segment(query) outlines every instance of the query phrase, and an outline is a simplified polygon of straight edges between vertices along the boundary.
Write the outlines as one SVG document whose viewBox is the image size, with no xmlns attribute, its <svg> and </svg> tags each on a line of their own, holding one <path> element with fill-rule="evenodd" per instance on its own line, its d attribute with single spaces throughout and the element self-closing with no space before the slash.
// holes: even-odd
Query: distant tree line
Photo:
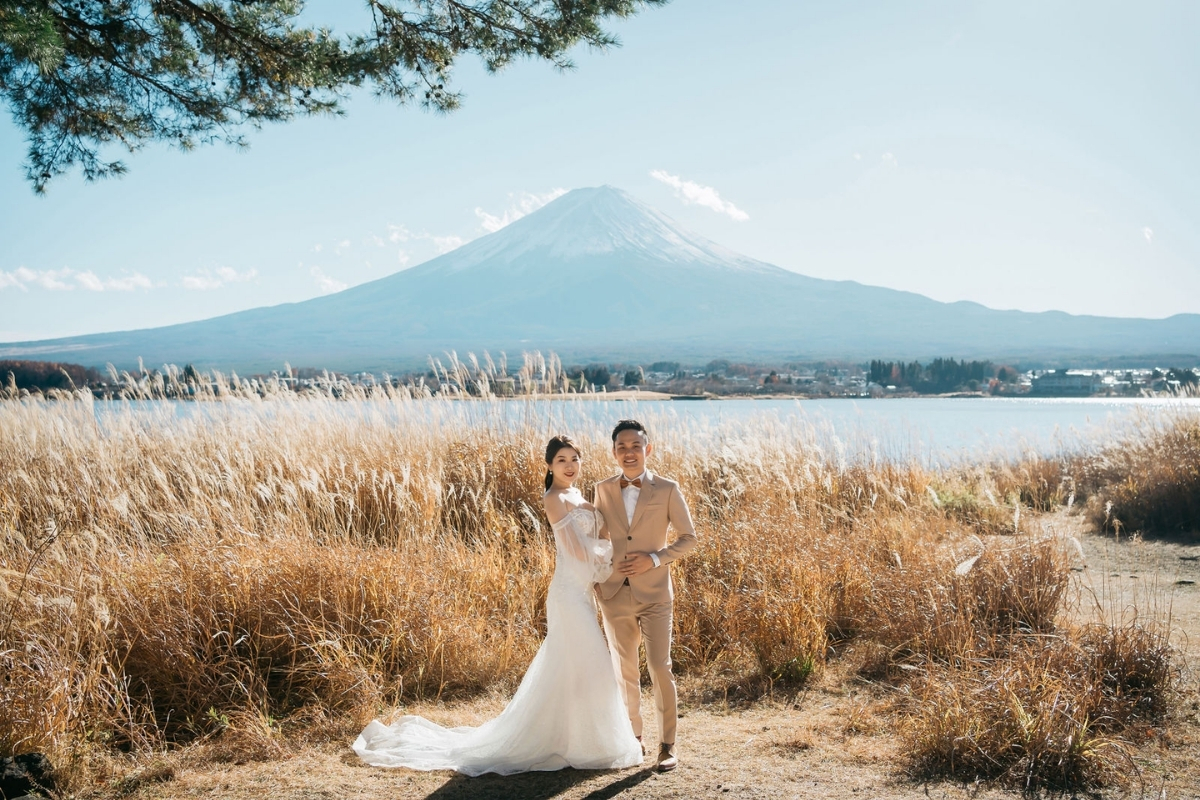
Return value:
<svg viewBox="0 0 1200 800">
<path fill-rule="evenodd" d="M 1015 392 L 1020 374 L 1013 366 L 997 366 L 992 362 L 938 358 L 929 363 L 876 360 L 864 365 L 845 362 L 787 363 L 773 366 L 712 360 L 704 367 L 685 368 L 677 361 L 660 361 L 645 365 L 595 363 L 562 367 L 550 382 L 561 391 L 598 391 L 652 385 L 658 390 L 683 394 L 775 393 L 799 392 L 810 396 L 843 395 L 855 380 L 926 394 L 986 390 L 1002 394 Z M 9 386 L 26 391 L 65 390 L 88 387 L 105 393 L 110 385 L 108 376 L 95 369 L 77 364 L 23 360 L 0 360 L 0 391 Z M 1153 370 L 1150 377 L 1157 389 L 1164 380 L 1189 389 L 1200 386 L 1200 370 L 1173 367 Z M 182 369 L 168 365 L 163 371 L 182 386 L 199 386 L 213 380 L 189 363 Z M 290 368 L 289 377 L 306 381 L 336 379 L 338 374 L 312 368 Z M 397 379 L 402 383 L 420 378 L 433 388 L 451 378 L 432 371 Z M 504 395 L 501 379 L 511 381 L 514 374 L 502 365 L 500 373 L 489 373 L 489 382 L 501 381 L 493 390 Z M 143 380 L 160 376 L 160 370 L 138 371 Z M 250 376 L 267 380 L 271 376 Z"/>
<path fill-rule="evenodd" d="M 566 370 L 568 378 L 572 381 L 577 388 L 581 389 L 589 387 L 598 388 L 607 386 L 613 378 L 609 366 L 602 364 L 592 364 L 584 367 L 570 367 Z"/>
<path fill-rule="evenodd" d="M 1163 379 L 1179 382 L 1181 386 L 1193 386 L 1200 385 L 1200 377 L 1195 370 L 1177 367 L 1173 367 L 1168 369 L 1165 373 L 1157 369 L 1153 370 L 1152 379 Z"/>
<path fill-rule="evenodd" d="M 976 389 L 981 384 L 989 383 L 994 378 L 1006 382 L 1014 381 L 1018 374 L 1014 368 L 1005 366 L 998 367 L 989 361 L 959 361 L 955 359 L 937 358 L 927 365 L 923 365 L 917 360 L 909 363 L 878 360 L 871 360 L 868 371 L 869 379 L 874 384 L 910 388 L 919 393 L 944 393 L 966 388 Z"/>
<path fill-rule="evenodd" d="M 74 386 L 79 388 L 103 382 L 103 376 L 96 369 L 68 363 L 32 361 L 24 360 L 0 360 L 0 382 L 7 386 L 11 380 L 18 389 L 33 390 L 63 389 L 69 390 Z"/>
</svg>

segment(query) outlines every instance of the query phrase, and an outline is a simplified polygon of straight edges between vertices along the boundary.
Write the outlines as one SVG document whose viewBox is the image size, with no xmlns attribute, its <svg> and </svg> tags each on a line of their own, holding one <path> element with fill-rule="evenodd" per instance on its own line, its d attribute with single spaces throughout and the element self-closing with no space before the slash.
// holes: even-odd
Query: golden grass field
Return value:
<svg viewBox="0 0 1200 800">
<path fill-rule="evenodd" d="M 234 387 L 223 402 L 188 404 L 198 412 L 176 416 L 171 405 L 112 404 L 99 417 L 88 394 L 0 400 L 0 755 L 46 751 L 69 790 L 115 786 L 158 753 L 202 745 L 206 757 L 271 760 L 293 743 L 351 730 L 399 705 L 502 694 L 519 680 L 544 631 L 543 600 L 553 568 L 553 542 L 540 509 L 543 443 L 554 430 L 534 413 L 462 412 L 466 403 L 419 399 L 391 390 L 352 400 L 243 392 Z M 1141 610 L 1069 601 L 1079 538 L 1038 525 L 1039 515 L 1069 513 L 1108 528 L 1153 506 L 1178 529 L 1195 531 L 1200 487 L 1200 419 L 1181 413 L 1167 424 L 1075 458 L 980 464 L 936 472 L 913 465 L 845 458 L 823 446 L 811 429 L 770 418 L 720 426 L 650 424 L 657 450 L 651 467 L 678 480 L 690 504 L 702 546 L 676 567 L 676 668 L 698 707 L 787 694 L 813 684 L 852 650 L 854 678 L 887 688 L 890 699 L 871 723 L 905 742 L 894 773 L 917 778 L 991 781 L 998 788 L 1084 790 L 1129 784 L 1138 746 L 1179 716 L 1183 663 L 1170 647 L 1169 621 L 1150 597 Z M 568 431 L 585 447 L 584 491 L 611 471 L 605 425 Z"/>
</svg>

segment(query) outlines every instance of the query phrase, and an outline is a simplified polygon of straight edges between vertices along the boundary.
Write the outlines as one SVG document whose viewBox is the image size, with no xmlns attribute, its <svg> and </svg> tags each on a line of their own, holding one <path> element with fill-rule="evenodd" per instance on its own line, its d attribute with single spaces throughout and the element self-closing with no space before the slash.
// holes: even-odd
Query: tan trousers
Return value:
<svg viewBox="0 0 1200 800">
<path fill-rule="evenodd" d="M 608 640 L 614 667 L 635 735 L 641 737 L 643 726 L 640 709 L 639 646 L 644 639 L 648 670 L 653 684 L 657 719 L 661 743 L 675 744 L 677 721 L 677 696 L 671 661 L 672 603 L 640 603 L 633 599 L 630 587 L 625 585 L 610 600 L 599 597 L 606 636 Z"/>
</svg>

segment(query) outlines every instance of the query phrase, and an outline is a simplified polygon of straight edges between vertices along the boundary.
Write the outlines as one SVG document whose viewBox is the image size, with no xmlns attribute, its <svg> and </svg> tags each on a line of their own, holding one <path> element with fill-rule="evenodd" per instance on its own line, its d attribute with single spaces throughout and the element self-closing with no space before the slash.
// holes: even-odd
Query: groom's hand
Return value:
<svg viewBox="0 0 1200 800">
<path fill-rule="evenodd" d="M 649 555 L 644 553 L 627 553 L 617 568 L 619 573 L 627 577 L 635 576 L 643 573 L 653 568 L 654 564 Z"/>
</svg>

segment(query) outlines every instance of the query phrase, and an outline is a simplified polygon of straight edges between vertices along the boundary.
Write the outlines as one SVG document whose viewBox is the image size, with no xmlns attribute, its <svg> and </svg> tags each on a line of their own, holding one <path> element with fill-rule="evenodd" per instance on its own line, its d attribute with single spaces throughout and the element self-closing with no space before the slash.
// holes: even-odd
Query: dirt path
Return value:
<svg viewBox="0 0 1200 800">
<path fill-rule="evenodd" d="M 348 748 L 353 731 L 329 744 L 296 750 L 288 757 L 259 763 L 221 764 L 182 754 L 176 759 L 173 781 L 142 785 L 125 795 L 156 800 L 183 798 L 228 798 L 232 800 L 340 800 L 344 798 L 765 798 L 887 798 L 898 800 L 925 798 L 1015 798 L 1015 792 L 945 783 L 919 784 L 901 775 L 904 752 L 879 710 L 886 699 L 830 670 L 815 688 L 793 699 L 768 699 L 736 710 L 717 705 L 684 706 L 680 726 L 680 768 L 663 776 L 646 769 L 597 772 L 564 771 L 503 777 L 466 778 L 448 773 L 423 773 L 365 767 Z M 1079 539 L 1083 557 L 1077 564 L 1079 613 L 1086 618 L 1103 610 L 1110 619 L 1131 616 L 1133 604 L 1171 620 L 1175 645 L 1184 652 L 1187 717 L 1159 738 L 1142 746 L 1136 758 L 1141 778 L 1133 784 L 1131 796 L 1200 799 L 1200 723 L 1195 706 L 1200 672 L 1200 546 L 1133 540 L 1118 541 L 1081 532 L 1077 518 L 1056 515 L 1045 519 L 1046 528 Z M 477 724 L 501 711 L 505 699 L 492 697 L 466 703 L 416 705 L 405 709 L 445 724 Z M 643 699 L 646 719 L 653 720 L 648 694 Z M 1112 791 L 1103 796 L 1120 797 L 1127 793 Z M 654 731 L 647 730 L 647 741 L 654 741 Z"/>
<path fill-rule="evenodd" d="M 865 705 L 859 698 L 817 690 L 801 700 L 799 711 L 790 704 L 764 701 L 744 710 L 724 711 L 718 708 L 687 709 L 680 723 L 681 765 L 674 773 L 660 775 L 647 768 L 619 771 L 585 772 L 570 770 L 503 777 L 467 778 L 450 774 L 379 769 L 363 765 L 345 745 L 307 749 L 286 760 L 240 765 L 211 765 L 197 769 L 181 768 L 174 782 L 145 787 L 134 796 L 149 798 L 228 798 L 232 800 L 343 798 L 671 798 L 715 797 L 754 798 L 882 797 L 895 798 L 1009 798 L 1006 792 L 976 792 L 961 786 L 921 786 L 894 776 L 892 766 L 900 755 L 892 739 L 882 732 L 852 735 L 846 732 L 846 719 L 856 715 L 861 725 Z M 410 708 L 445 724 L 474 724 L 500 711 L 504 703 L 497 699 L 452 706 Z"/>
</svg>

